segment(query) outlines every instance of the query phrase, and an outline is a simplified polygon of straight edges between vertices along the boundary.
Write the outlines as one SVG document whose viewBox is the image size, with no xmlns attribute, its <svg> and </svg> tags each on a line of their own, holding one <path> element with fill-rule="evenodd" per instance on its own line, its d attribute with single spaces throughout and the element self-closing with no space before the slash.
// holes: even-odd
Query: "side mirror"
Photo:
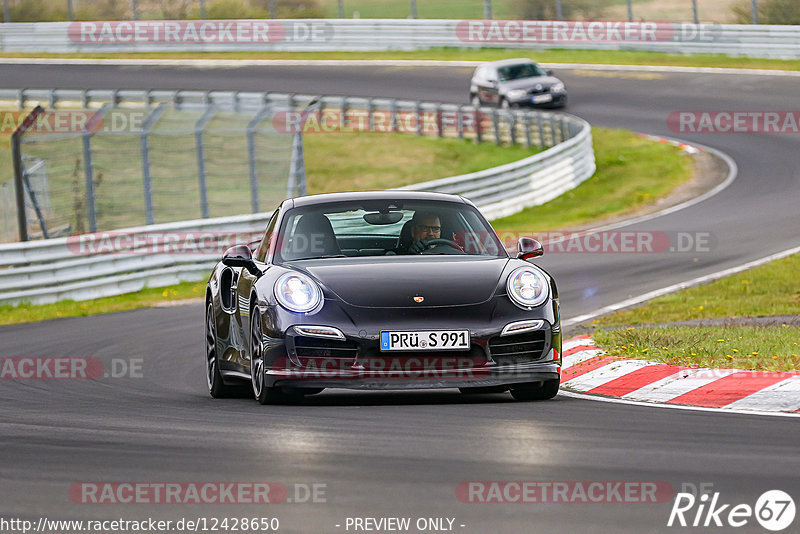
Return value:
<svg viewBox="0 0 800 534">
<path fill-rule="evenodd" d="M 542 244 L 538 241 L 532 238 L 526 237 L 520 237 L 518 241 L 517 252 L 517 259 L 528 260 L 532 258 L 543 256 L 544 253 Z"/>
<path fill-rule="evenodd" d="M 498 85 L 498 80 L 494 79 L 488 79 L 487 82 L 489 85 L 493 86 L 493 87 Z"/>
<path fill-rule="evenodd" d="M 547 77 L 548 76 L 553 76 L 553 70 L 546 70 Z"/>
<path fill-rule="evenodd" d="M 226 250 L 222 257 L 222 261 L 226 266 L 235 267 L 241 267 L 247 269 L 253 276 L 260 276 L 261 272 L 257 267 L 252 257 L 252 253 L 250 249 L 247 245 L 236 245 Z"/>
</svg>

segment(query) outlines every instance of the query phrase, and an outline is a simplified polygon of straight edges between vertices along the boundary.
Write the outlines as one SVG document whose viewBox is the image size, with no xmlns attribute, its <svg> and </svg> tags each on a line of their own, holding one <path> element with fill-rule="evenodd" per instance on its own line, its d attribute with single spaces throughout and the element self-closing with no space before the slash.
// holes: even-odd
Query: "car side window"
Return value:
<svg viewBox="0 0 800 534">
<path fill-rule="evenodd" d="M 272 241 L 275 237 L 275 229 L 278 218 L 279 210 L 275 210 L 268 223 L 266 231 L 259 246 L 255 259 L 260 262 L 264 263 Z"/>
</svg>

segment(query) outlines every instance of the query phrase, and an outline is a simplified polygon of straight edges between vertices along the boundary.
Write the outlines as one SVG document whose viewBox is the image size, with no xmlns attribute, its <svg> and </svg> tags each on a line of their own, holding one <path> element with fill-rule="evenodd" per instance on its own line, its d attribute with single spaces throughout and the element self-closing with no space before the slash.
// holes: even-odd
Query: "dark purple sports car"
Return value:
<svg viewBox="0 0 800 534">
<path fill-rule="evenodd" d="M 317 195 L 285 200 L 272 215 L 262 241 L 230 248 L 215 268 L 206 289 L 206 364 L 208 387 L 213 398 L 241 392 L 243 383 L 262 404 L 281 402 L 331 388 L 369 389 L 458 388 L 464 393 L 509 392 L 518 400 L 550 399 L 557 394 L 560 381 L 561 341 L 558 296 L 555 282 L 548 273 L 526 260 L 542 255 L 542 246 L 533 239 L 520 237 L 515 257 L 511 257 L 491 226 L 471 202 L 460 196 L 404 191 L 379 191 Z"/>
</svg>

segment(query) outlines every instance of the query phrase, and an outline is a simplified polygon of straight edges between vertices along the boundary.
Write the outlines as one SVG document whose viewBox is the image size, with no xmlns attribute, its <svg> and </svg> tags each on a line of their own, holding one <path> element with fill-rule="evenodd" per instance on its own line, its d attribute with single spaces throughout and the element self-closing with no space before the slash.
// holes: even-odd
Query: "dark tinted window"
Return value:
<svg viewBox="0 0 800 534">
<path fill-rule="evenodd" d="M 546 76 L 546 72 L 533 63 L 527 63 L 525 64 L 513 65 L 499 68 L 498 71 L 499 77 L 499 81 L 508 81 L 526 78 L 542 76 Z"/>
</svg>

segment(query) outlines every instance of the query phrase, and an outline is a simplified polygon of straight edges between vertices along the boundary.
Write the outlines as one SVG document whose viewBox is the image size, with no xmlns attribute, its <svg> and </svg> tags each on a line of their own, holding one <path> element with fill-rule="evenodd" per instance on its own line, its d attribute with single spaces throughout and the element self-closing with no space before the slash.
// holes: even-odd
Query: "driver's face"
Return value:
<svg viewBox="0 0 800 534">
<path fill-rule="evenodd" d="M 440 238 L 441 234 L 441 227 L 440 218 L 433 216 L 435 217 L 424 217 L 412 227 L 412 233 L 413 241 L 418 241 L 422 240 L 426 241 Z"/>
</svg>

